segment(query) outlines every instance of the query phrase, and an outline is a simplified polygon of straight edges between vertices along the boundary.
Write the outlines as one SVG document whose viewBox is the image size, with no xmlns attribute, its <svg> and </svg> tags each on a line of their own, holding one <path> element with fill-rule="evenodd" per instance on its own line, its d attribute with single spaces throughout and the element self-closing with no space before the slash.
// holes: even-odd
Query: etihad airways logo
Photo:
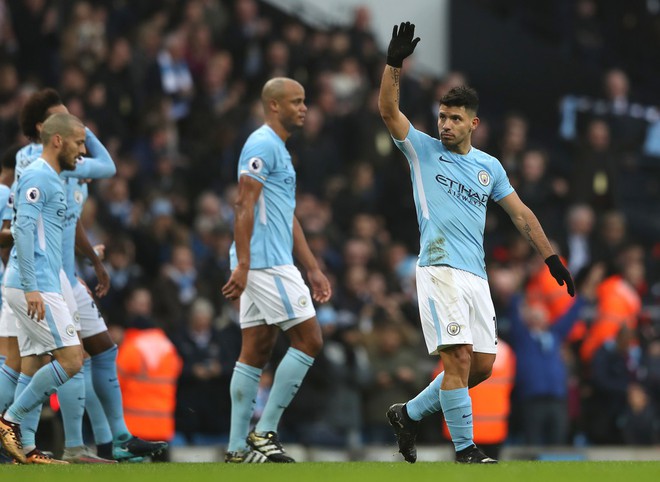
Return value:
<svg viewBox="0 0 660 482">
<path fill-rule="evenodd" d="M 438 174 L 435 178 L 439 184 L 447 188 L 448 194 L 476 206 L 485 207 L 489 197 L 487 193 L 478 192 L 467 186 L 442 174 Z"/>
</svg>

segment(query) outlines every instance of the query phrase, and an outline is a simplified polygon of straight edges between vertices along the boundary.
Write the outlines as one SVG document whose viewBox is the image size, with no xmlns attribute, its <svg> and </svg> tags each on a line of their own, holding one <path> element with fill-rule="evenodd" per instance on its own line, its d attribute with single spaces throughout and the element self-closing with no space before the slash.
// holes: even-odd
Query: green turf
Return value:
<svg viewBox="0 0 660 482">
<path fill-rule="evenodd" d="M 482 466 L 465 466 L 447 462 L 407 464 L 403 463 L 356 462 L 347 463 L 329 462 L 325 463 L 304 463 L 284 465 L 267 464 L 257 465 L 232 465 L 219 463 L 161 464 L 123 464 L 116 466 L 8 466 L 0 466 L 0 480 L 9 482 L 28 481 L 59 482 L 201 482 L 205 481 L 222 482 L 241 481 L 262 482 L 409 482 L 431 481 L 436 482 L 573 482 L 639 482 L 660 480 L 660 462 L 503 462 L 498 465 Z"/>
</svg>

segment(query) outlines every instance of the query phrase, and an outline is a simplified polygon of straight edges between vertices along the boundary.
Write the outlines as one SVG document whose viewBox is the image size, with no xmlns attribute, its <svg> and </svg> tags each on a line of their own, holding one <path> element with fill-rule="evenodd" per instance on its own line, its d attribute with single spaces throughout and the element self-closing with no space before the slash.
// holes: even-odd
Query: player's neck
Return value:
<svg viewBox="0 0 660 482">
<path fill-rule="evenodd" d="M 459 155 L 465 155 L 469 153 L 471 151 L 472 147 L 470 143 L 469 142 L 467 143 L 454 146 L 451 147 L 447 146 L 447 148 L 449 151 Z"/>
<path fill-rule="evenodd" d="M 58 175 L 61 173 L 62 169 L 57 159 L 57 154 L 49 149 L 44 147 L 41 157 L 43 159 L 55 170 Z"/>
<path fill-rule="evenodd" d="M 9 174 L 9 169 L 3 169 L 1 173 L 0 174 L 0 184 L 10 187 L 12 185 L 15 175 L 13 170 L 11 170 Z"/>
<path fill-rule="evenodd" d="M 284 128 L 280 123 L 267 120 L 266 123 L 285 143 L 287 140 L 291 135 L 291 133 Z"/>
</svg>

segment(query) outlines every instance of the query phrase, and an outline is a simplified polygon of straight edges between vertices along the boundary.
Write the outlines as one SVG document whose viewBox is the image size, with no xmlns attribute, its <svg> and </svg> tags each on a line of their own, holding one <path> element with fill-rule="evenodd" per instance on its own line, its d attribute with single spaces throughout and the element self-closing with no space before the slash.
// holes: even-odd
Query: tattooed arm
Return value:
<svg viewBox="0 0 660 482">
<path fill-rule="evenodd" d="M 404 59 L 412 54 L 420 38 L 413 39 L 415 26 L 406 21 L 399 26 L 394 26 L 392 38 L 388 50 L 387 64 L 382 77 L 379 96 L 379 108 L 381 116 L 392 136 L 399 141 L 405 139 L 408 133 L 410 123 L 406 116 L 399 110 L 400 82 L 401 67 Z"/>
<path fill-rule="evenodd" d="M 516 227 L 530 243 L 535 250 L 545 259 L 555 254 L 553 249 L 540 224 L 537 218 L 534 214 L 520 199 L 517 193 L 513 192 L 499 201 L 498 203 L 507 213 Z"/>
<path fill-rule="evenodd" d="M 409 129 L 410 123 L 407 117 L 399 110 L 400 80 L 400 73 L 401 69 L 386 65 L 383 74 L 380 88 L 379 101 L 379 108 L 381 116 L 391 135 L 398 140 L 402 140 L 406 138 Z"/>
</svg>

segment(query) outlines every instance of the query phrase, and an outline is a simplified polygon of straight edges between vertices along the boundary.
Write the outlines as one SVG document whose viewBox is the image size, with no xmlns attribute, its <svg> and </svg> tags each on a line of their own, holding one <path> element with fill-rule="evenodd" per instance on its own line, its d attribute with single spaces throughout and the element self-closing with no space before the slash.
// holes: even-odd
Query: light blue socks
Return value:
<svg viewBox="0 0 660 482">
<path fill-rule="evenodd" d="M 96 446 L 112 442 L 112 433 L 102 405 L 94 389 L 92 373 L 92 362 L 90 358 L 85 358 L 84 363 L 85 393 L 85 407 L 92 429 Z"/>
<path fill-rule="evenodd" d="M 278 425 L 284 410 L 288 406 L 298 390 L 307 372 L 314 362 L 314 358 L 294 348 L 289 348 L 279 365 L 275 373 L 272 387 L 263 412 L 255 428 L 255 432 L 262 433 L 272 431 L 277 432 Z"/>
<path fill-rule="evenodd" d="M 231 408 L 231 421 L 229 441 L 227 450 L 233 452 L 247 449 L 246 439 L 249 432 L 250 422 L 254 409 L 262 370 L 236 361 L 236 363 L 230 384 Z"/>
<path fill-rule="evenodd" d="M 473 445 L 473 428 L 472 405 L 467 387 L 451 390 L 440 390 L 440 399 L 445 419 L 454 445 L 457 452 Z"/>
<path fill-rule="evenodd" d="M 442 410 L 442 406 L 440 400 L 440 396 L 441 384 L 444 377 L 444 370 L 423 390 L 414 398 L 406 403 L 406 409 L 409 416 L 413 421 L 419 421 L 427 416 Z"/>
<path fill-rule="evenodd" d="M 16 388 L 20 374 L 5 364 L 0 367 L 0 414 L 4 412 L 11 404 L 13 402 Z"/>
<path fill-rule="evenodd" d="M 5 420 L 21 424 L 22 441 L 27 454 L 35 445 L 35 435 L 40 416 L 42 404 L 61 386 L 68 381 L 69 377 L 57 360 L 53 360 L 38 370 L 31 378 L 21 374 L 17 383 L 15 399 L 5 414 Z"/>
<path fill-rule="evenodd" d="M 85 368 L 77 373 L 66 383 L 57 389 L 57 393 L 63 420 L 65 440 L 65 448 L 69 448 L 78 447 L 84 445 L 82 431 L 82 424 L 85 407 L 85 377 L 83 372 Z"/>
<path fill-rule="evenodd" d="M 69 377 L 57 360 L 54 360 L 38 370 L 31 379 L 25 388 L 18 395 L 18 384 L 15 400 L 12 405 L 8 408 L 5 418 L 9 421 L 21 423 L 27 413 L 44 402 L 53 393 L 61 386 L 69 380 Z M 19 376 L 19 384 L 22 378 L 30 379 L 22 374 Z"/>
<path fill-rule="evenodd" d="M 39 404 L 25 415 L 23 420 L 21 423 L 21 439 L 25 452 L 28 453 L 36 446 L 35 440 L 36 432 L 41 414 L 42 404 Z M 24 391 L 32 379 L 33 378 L 21 373 L 19 377 L 15 391 L 15 399 L 17 399 Z M 9 414 L 5 414 L 6 418 Z"/>
<path fill-rule="evenodd" d="M 122 402 L 122 396 L 118 380 L 116 361 L 118 349 L 116 345 L 111 348 L 97 355 L 91 357 L 92 369 L 92 375 L 94 390 L 103 407 L 108 422 L 115 440 L 124 441 L 131 437 L 131 435 L 125 423 Z"/>
</svg>

